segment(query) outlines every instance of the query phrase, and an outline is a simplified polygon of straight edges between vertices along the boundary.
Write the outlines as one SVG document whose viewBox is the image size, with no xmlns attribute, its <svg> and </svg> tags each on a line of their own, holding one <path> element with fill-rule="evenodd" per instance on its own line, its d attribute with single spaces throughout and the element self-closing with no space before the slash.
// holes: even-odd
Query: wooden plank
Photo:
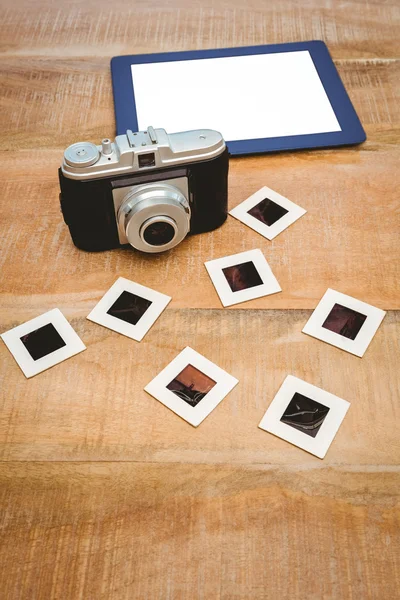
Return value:
<svg viewBox="0 0 400 600">
<path fill-rule="evenodd" d="M 220 466 L 101 463 L 83 464 L 61 463 L 45 464 L 3 463 L 0 467 L 0 519 L 2 534 L 0 553 L 0 577 L 3 597 L 9 600 L 85 599 L 141 600 L 150 598 L 166 600 L 233 600 L 295 598 L 299 600 L 321 599 L 353 599 L 378 600 L 397 597 L 400 566 L 399 513 L 399 473 L 382 471 L 379 467 L 357 472 L 345 467 L 314 469 Z"/>
<path fill-rule="evenodd" d="M 53 148 L 62 151 L 70 144 L 80 139 L 87 139 L 99 142 L 104 136 L 114 137 L 115 127 L 109 61 L 111 57 L 93 56 L 85 58 L 23 57 L 3 55 L 0 76 L 0 120 L 3 134 L 0 140 L 0 150 L 32 150 L 36 152 L 38 148 Z M 390 148 L 398 138 L 400 112 L 399 107 L 398 83 L 400 71 L 400 60 L 358 60 L 354 61 L 338 60 L 337 66 L 344 84 L 367 132 L 369 143 L 362 147 L 376 151 L 379 142 Z M 300 153 L 284 154 L 279 155 L 280 162 L 289 157 L 297 157 Z M 306 156 L 320 156 L 320 150 L 300 154 Z M 357 160 L 357 148 L 351 148 L 353 162 Z M 338 156 L 338 150 L 330 150 L 326 156 Z"/>
<path fill-rule="evenodd" d="M 172 251 L 155 256 L 121 249 L 100 253 L 86 253 L 75 248 L 59 209 L 57 173 L 61 152 L 47 151 L 31 156 L 26 152 L 4 153 L 0 174 L 2 181 L 0 264 L 3 273 L 2 290 L 2 306 L 14 321 L 21 320 L 28 307 L 35 315 L 46 307 L 74 307 L 88 311 L 118 276 L 124 276 L 171 295 L 174 307 L 219 308 L 221 304 L 204 266 L 204 261 L 253 248 L 261 248 L 282 287 L 282 293 L 242 304 L 242 309 L 267 308 L 314 308 L 329 286 L 385 309 L 400 308 L 398 252 L 399 248 L 398 225 L 399 153 L 392 151 L 390 146 L 380 145 L 379 151 L 346 149 L 323 153 L 251 158 L 230 161 L 229 200 L 231 208 L 265 184 L 307 209 L 306 215 L 271 242 L 231 217 L 219 230 L 187 239 Z"/>
<path fill-rule="evenodd" d="M 250 0 L 243 4 L 242 0 L 204 0 L 200 3 L 196 1 L 176 0 L 167 3 L 163 0 L 133 1 L 128 4 L 123 0 L 114 0 L 111 5 L 107 0 L 73 0 L 62 6 L 50 0 L 41 0 L 40 4 L 25 0 L 3 0 L 2 31 L 0 38 L 0 51 L 21 56 L 32 55 L 65 56 L 111 56 L 121 54 L 217 47 L 223 47 L 322 39 L 326 40 L 335 58 L 398 57 L 398 36 L 399 16 L 397 3 L 393 2 L 354 0 L 347 2 L 332 2 L 328 0 L 307 0 L 300 3 L 295 0 L 282 0 L 278 2 L 265 2 Z"/>
<path fill-rule="evenodd" d="M 324 461 L 323 465 L 398 465 L 400 446 L 397 423 L 400 417 L 399 355 L 396 351 L 400 315 L 394 312 L 387 315 L 363 359 L 358 358 L 301 333 L 302 328 L 309 316 L 309 311 L 167 310 L 140 344 L 79 317 L 73 300 L 66 314 L 87 347 L 86 351 L 27 381 L 2 343 L 0 347 L 0 380 L 8 382 L 1 390 L 0 456 L 2 460 L 104 460 L 242 464 L 319 465 L 321 460 L 257 428 L 260 420 L 287 374 L 298 376 L 351 402 L 351 407 Z M 239 379 L 239 384 L 196 430 L 142 390 L 144 386 L 188 344 Z M 1 320 L 1 331 L 12 325 Z"/>
</svg>

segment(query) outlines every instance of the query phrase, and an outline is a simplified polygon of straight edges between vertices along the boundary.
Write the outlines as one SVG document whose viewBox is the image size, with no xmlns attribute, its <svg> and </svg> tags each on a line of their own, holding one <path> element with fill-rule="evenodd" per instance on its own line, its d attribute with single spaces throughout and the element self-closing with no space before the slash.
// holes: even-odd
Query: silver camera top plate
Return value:
<svg viewBox="0 0 400 600">
<path fill-rule="evenodd" d="M 212 159 L 222 154 L 226 147 L 224 139 L 219 132 L 212 130 L 198 130 L 171 134 L 167 134 L 164 129 L 154 129 L 149 126 L 146 131 L 134 133 L 128 129 L 127 134 L 116 136 L 114 143 L 107 139 L 103 140 L 101 145 L 97 146 L 88 142 L 80 142 L 68 147 L 65 152 L 61 169 L 66 178 L 84 180 L 143 172 Z"/>
</svg>

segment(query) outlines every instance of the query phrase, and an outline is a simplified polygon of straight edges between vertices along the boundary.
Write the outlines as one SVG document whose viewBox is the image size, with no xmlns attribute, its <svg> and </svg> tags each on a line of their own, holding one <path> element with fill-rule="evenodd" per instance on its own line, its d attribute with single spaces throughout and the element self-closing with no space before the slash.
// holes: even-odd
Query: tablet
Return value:
<svg viewBox="0 0 400 600">
<path fill-rule="evenodd" d="M 124 134 L 128 128 L 134 131 L 145 130 L 149 125 L 164 129 L 169 133 L 205 128 L 220 131 L 225 139 L 231 156 L 278 151 L 356 144 L 365 141 L 366 136 L 326 46 L 321 40 L 295 43 L 248 47 L 113 57 L 111 65 L 117 129 L 117 134 Z"/>
</svg>

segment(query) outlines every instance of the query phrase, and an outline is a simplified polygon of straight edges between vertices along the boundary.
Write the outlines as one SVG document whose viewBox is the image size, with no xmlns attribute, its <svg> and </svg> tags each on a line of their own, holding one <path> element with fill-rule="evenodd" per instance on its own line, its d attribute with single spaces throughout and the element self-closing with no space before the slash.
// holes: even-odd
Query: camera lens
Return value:
<svg viewBox="0 0 400 600">
<path fill-rule="evenodd" d="M 133 186 L 126 191 L 122 188 L 121 195 L 125 194 L 118 210 L 118 222 L 120 231 L 124 234 L 125 239 L 121 240 L 125 244 L 125 240 L 138 250 L 151 253 L 168 251 L 182 241 L 189 231 L 191 214 L 188 200 L 180 188 L 165 182 L 158 182 Z M 182 187 L 181 179 L 172 180 Z M 115 190 L 113 193 L 115 201 Z"/>
<path fill-rule="evenodd" d="M 157 246 L 161 246 L 167 244 L 172 241 L 175 235 L 175 230 L 173 226 L 168 222 L 164 221 L 154 221 L 146 227 L 146 223 L 144 226 L 143 237 L 146 243 L 150 245 Z"/>
</svg>

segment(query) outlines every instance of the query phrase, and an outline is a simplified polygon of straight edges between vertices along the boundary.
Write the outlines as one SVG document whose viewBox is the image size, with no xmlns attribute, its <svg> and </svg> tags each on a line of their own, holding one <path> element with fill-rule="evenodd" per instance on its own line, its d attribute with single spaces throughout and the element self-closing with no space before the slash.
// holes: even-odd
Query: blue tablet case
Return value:
<svg viewBox="0 0 400 600">
<path fill-rule="evenodd" d="M 117 135 L 125 133 L 127 129 L 138 131 L 138 123 L 135 102 L 135 95 L 131 73 L 131 64 L 189 60 L 220 57 L 228 57 L 270 53 L 292 52 L 305 50 L 309 52 L 342 131 L 323 133 L 256 139 L 226 141 L 231 155 L 257 154 L 278 151 L 359 144 L 366 140 L 366 135 L 341 80 L 325 43 L 321 41 L 306 41 L 293 43 L 234 48 L 136 55 L 114 57 L 111 61 L 111 67 L 117 130 Z"/>
</svg>

